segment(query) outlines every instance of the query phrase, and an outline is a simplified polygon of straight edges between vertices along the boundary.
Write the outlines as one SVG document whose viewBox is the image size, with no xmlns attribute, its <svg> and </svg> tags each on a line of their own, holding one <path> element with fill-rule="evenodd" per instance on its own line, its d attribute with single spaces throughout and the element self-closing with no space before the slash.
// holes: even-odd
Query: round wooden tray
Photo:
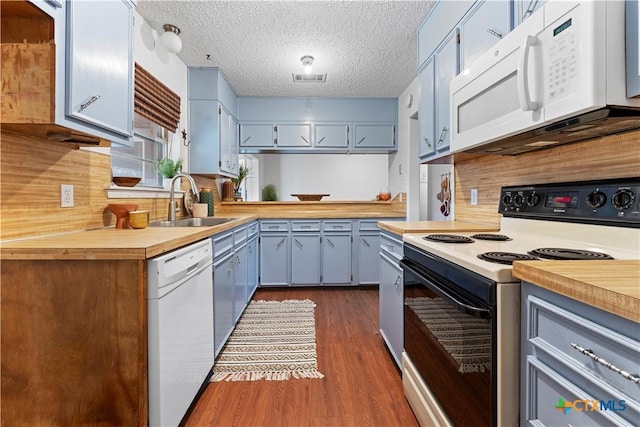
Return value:
<svg viewBox="0 0 640 427">
<path fill-rule="evenodd" d="M 301 201 L 320 201 L 323 197 L 330 196 L 330 194 L 291 194 L 291 196 L 296 197 Z"/>
</svg>

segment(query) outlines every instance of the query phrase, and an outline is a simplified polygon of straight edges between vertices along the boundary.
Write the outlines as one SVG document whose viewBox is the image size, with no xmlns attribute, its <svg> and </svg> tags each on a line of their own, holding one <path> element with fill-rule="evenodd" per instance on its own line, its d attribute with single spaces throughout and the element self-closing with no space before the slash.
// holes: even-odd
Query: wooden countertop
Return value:
<svg viewBox="0 0 640 427">
<path fill-rule="evenodd" d="M 636 322 L 640 323 L 640 260 L 600 260 L 596 261 L 519 261 L 513 263 L 513 275 L 520 279 L 557 293 Z"/>
<path fill-rule="evenodd" d="M 484 232 L 499 231 L 499 227 L 458 221 L 379 221 L 378 226 L 382 229 L 389 231 L 396 234 L 415 233 L 442 232 Z"/>
<path fill-rule="evenodd" d="M 276 211 L 226 213 L 222 215 L 216 215 L 216 218 L 235 217 L 234 221 L 210 227 L 148 227 L 144 229 L 116 229 L 112 227 L 89 230 L 10 241 L 0 242 L 0 260 L 33 259 L 48 260 L 119 259 L 147 259 L 211 236 L 255 219 L 321 219 L 344 218 L 391 218 L 396 216 L 403 218 L 404 214 L 396 212 L 371 210 L 365 209 L 360 211 L 340 209 L 330 210 L 281 209 Z"/>
</svg>

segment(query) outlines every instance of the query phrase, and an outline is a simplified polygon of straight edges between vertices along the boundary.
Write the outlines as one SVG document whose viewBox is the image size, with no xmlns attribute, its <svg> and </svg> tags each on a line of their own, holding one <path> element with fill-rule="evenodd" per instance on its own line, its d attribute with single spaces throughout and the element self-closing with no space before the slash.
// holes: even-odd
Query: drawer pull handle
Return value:
<svg viewBox="0 0 640 427">
<path fill-rule="evenodd" d="M 571 343 L 572 347 L 581 353 L 591 358 L 598 363 L 615 372 L 619 374 L 626 379 L 640 385 L 640 378 L 618 368 L 611 363 L 602 358 L 595 354 L 592 350 L 584 348 L 575 343 Z"/>
<path fill-rule="evenodd" d="M 83 111 L 85 109 L 100 98 L 102 96 L 98 95 L 94 95 L 85 103 L 81 104 L 80 109 L 80 111 Z"/>
</svg>

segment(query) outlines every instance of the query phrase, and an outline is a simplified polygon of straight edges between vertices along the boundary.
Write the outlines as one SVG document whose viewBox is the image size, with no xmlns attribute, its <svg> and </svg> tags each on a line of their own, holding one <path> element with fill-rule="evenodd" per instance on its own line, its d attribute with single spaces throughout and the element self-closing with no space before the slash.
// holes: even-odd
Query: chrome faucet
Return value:
<svg viewBox="0 0 640 427">
<path fill-rule="evenodd" d="M 183 172 L 180 172 L 174 176 L 171 181 L 170 194 L 170 199 L 168 211 L 168 221 L 175 221 L 176 217 L 177 204 L 175 200 L 174 191 L 174 182 L 181 177 L 185 178 L 189 181 L 193 195 L 198 198 L 199 193 L 196 186 L 195 182 L 191 176 Z"/>
</svg>

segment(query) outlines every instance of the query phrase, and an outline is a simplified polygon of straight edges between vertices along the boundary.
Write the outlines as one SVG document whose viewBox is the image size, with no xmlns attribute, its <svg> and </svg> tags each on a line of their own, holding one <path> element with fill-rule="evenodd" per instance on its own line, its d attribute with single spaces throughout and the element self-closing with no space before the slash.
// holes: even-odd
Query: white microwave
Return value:
<svg viewBox="0 0 640 427">
<path fill-rule="evenodd" d="M 454 78 L 450 84 L 451 151 L 499 154 L 517 154 L 538 149 L 640 128 L 640 99 L 626 98 L 625 67 L 625 2 L 621 0 L 575 2 L 577 1 L 548 0 L 542 7 Z"/>
</svg>

